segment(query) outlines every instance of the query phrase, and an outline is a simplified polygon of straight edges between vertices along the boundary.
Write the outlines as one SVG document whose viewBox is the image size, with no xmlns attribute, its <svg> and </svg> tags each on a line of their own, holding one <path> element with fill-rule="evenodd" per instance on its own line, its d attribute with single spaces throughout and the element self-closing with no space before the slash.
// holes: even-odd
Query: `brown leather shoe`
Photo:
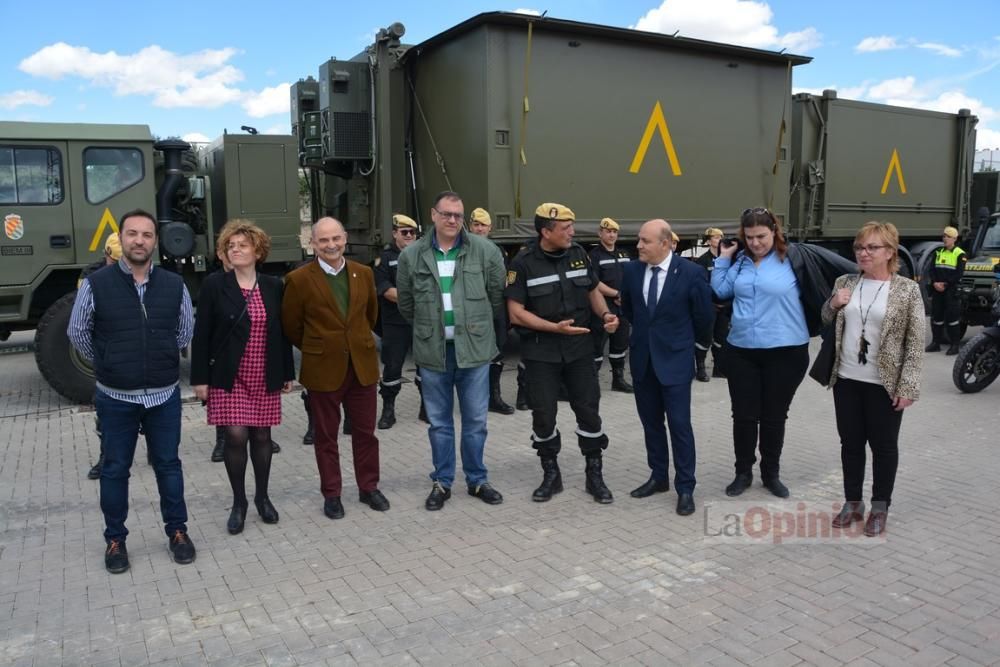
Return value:
<svg viewBox="0 0 1000 667">
<path fill-rule="evenodd" d="M 857 521 L 862 521 L 864 518 L 865 505 L 863 501 L 845 501 L 839 513 L 833 518 L 832 523 L 833 528 L 841 529 L 848 527 L 853 523 Z"/>
<path fill-rule="evenodd" d="M 869 515 L 864 528 L 864 534 L 869 537 L 874 537 L 883 533 L 886 529 L 887 517 L 887 511 L 872 511 Z"/>
</svg>

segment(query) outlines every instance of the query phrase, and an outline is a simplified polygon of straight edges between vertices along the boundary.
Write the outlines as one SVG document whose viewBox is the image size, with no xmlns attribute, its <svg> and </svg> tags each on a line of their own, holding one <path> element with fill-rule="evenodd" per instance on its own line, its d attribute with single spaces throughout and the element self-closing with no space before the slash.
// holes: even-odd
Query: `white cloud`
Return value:
<svg viewBox="0 0 1000 667">
<path fill-rule="evenodd" d="M 98 53 L 88 48 L 59 42 L 45 47 L 21 61 L 18 69 L 34 76 L 58 80 L 67 77 L 77 77 L 96 87 L 111 88 L 117 96 L 143 95 L 152 97 L 154 105 L 167 108 L 180 107 L 214 108 L 240 99 L 243 94 L 234 84 L 244 79 L 242 72 L 227 63 L 237 52 L 234 48 L 209 49 L 189 54 L 177 54 L 155 45 L 146 47 L 134 53 L 121 55 L 113 51 Z"/>
<path fill-rule="evenodd" d="M 526 15 L 539 16 L 541 15 L 541 11 L 539 10 L 527 8 L 518 8 L 513 10 L 513 13 L 524 14 Z"/>
<path fill-rule="evenodd" d="M 977 129 L 977 150 L 1000 150 L 1000 131 L 985 129 Z"/>
<path fill-rule="evenodd" d="M 265 88 L 259 92 L 247 93 L 241 105 L 250 117 L 259 118 L 282 113 L 288 114 L 290 110 L 290 83 L 282 83 L 272 87 Z"/>
<path fill-rule="evenodd" d="M 182 135 L 182 140 L 193 144 L 201 144 L 210 143 L 212 140 L 204 134 L 197 132 L 193 132 Z"/>
<path fill-rule="evenodd" d="M 274 135 L 278 135 L 289 134 L 291 131 L 290 125 L 287 123 L 282 124 L 277 124 L 267 128 L 261 131 L 261 134 Z"/>
<path fill-rule="evenodd" d="M 861 40 L 855 47 L 855 52 L 874 52 L 897 49 L 901 47 L 895 38 L 890 36 L 879 36 L 875 37 L 867 37 Z"/>
<path fill-rule="evenodd" d="M 868 95 L 871 99 L 882 101 L 893 99 L 919 99 L 923 96 L 916 90 L 916 79 L 912 76 L 907 76 L 886 80 L 874 85 L 869 88 Z M 909 104 L 904 104 L 904 106 L 909 106 Z"/>
<path fill-rule="evenodd" d="M 22 106 L 48 106 L 55 100 L 50 96 L 46 95 L 34 90 L 16 90 L 8 93 L 0 93 L 0 108 L 8 110 L 12 110 Z"/>
<path fill-rule="evenodd" d="M 922 49 L 931 51 L 939 55 L 950 57 L 958 57 L 962 55 L 962 51 L 946 45 L 932 42 L 916 43 L 915 47 Z"/>
<path fill-rule="evenodd" d="M 802 52 L 818 47 L 821 42 L 821 35 L 813 26 L 781 35 L 772 23 L 773 13 L 768 3 L 749 0 L 663 0 L 659 7 L 652 9 L 639 19 L 633 27 L 640 30 L 672 34 L 679 31 L 680 36 L 737 44 L 756 48 L 791 49 Z"/>
</svg>

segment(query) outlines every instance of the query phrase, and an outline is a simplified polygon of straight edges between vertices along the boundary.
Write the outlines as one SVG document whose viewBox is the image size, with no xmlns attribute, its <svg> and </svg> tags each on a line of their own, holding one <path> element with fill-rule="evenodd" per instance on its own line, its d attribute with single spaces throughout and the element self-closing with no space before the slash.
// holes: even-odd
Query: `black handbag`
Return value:
<svg viewBox="0 0 1000 667">
<path fill-rule="evenodd" d="M 809 371 L 809 376 L 815 380 L 823 386 L 829 386 L 832 376 L 835 353 L 835 333 L 832 325 L 823 329 L 822 336 L 822 343 L 820 348 Z"/>
</svg>

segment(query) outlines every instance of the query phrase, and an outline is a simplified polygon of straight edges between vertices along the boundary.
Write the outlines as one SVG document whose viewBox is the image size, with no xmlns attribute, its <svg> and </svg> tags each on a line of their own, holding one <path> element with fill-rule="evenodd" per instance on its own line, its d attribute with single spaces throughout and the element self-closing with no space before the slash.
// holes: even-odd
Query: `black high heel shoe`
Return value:
<svg viewBox="0 0 1000 667">
<path fill-rule="evenodd" d="M 277 511 L 267 496 L 260 498 L 255 498 L 255 503 L 258 513 L 263 521 L 269 524 L 273 524 L 279 522 L 279 515 Z"/>
<path fill-rule="evenodd" d="M 234 504 L 232 508 L 227 524 L 227 529 L 229 533 L 233 535 L 241 533 L 244 528 L 245 520 L 247 509 L 247 505 Z"/>
</svg>

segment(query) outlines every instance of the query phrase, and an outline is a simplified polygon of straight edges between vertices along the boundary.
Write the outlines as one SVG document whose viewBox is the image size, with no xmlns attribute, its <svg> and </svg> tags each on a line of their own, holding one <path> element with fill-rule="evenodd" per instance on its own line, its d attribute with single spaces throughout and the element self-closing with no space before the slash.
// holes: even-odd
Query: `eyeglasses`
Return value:
<svg viewBox="0 0 1000 667">
<path fill-rule="evenodd" d="M 436 208 L 432 209 L 440 216 L 446 220 L 458 221 L 462 221 L 464 218 L 464 213 L 456 212 L 452 212 L 442 211 Z"/>
<path fill-rule="evenodd" d="M 855 244 L 853 247 L 854 252 L 858 254 L 865 252 L 870 255 L 875 253 L 877 250 L 889 247 L 885 245 L 881 245 L 873 244 L 863 245 Z"/>
<path fill-rule="evenodd" d="M 396 227 L 394 231 L 398 231 L 400 235 L 405 236 L 415 236 L 416 230 L 412 228 L 404 228 Z"/>
</svg>

